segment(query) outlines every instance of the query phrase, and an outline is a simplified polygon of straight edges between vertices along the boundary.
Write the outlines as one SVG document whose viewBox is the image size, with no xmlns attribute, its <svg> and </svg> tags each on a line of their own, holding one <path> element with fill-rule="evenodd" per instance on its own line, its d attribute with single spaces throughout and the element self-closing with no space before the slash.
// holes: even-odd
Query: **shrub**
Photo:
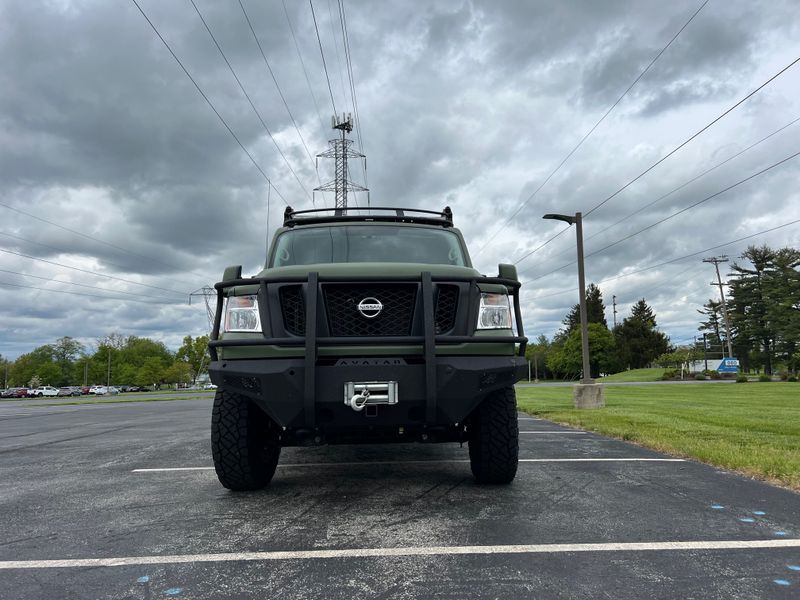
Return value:
<svg viewBox="0 0 800 600">
<path fill-rule="evenodd" d="M 797 382 L 798 380 L 798 378 L 796 376 L 792 375 L 790 376 L 788 376 L 787 381 L 790 382 Z"/>
<path fill-rule="evenodd" d="M 704 381 L 706 380 L 706 376 L 705 375 L 701 373 L 697 373 L 696 375 L 695 373 L 695 379 L 700 381 Z"/>
<path fill-rule="evenodd" d="M 779 377 L 781 381 L 787 381 L 789 376 L 788 372 L 784 371 L 782 371 L 779 373 Z"/>
<path fill-rule="evenodd" d="M 769 375 L 765 374 L 761 374 L 760 376 L 759 374 L 758 381 L 761 382 L 771 382 L 773 378 Z"/>
<path fill-rule="evenodd" d="M 673 369 L 674 370 L 666 370 L 662 375 L 661 379 L 664 380 L 670 380 L 674 379 L 679 376 L 679 372 L 678 371 Z"/>
<path fill-rule="evenodd" d="M 736 378 L 736 383 L 747 383 L 748 381 L 748 377 L 743 374 L 739 374 Z"/>
<path fill-rule="evenodd" d="M 711 371 L 709 377 L 713 380 L 719 380 L 723 378 L 723 376 L 717 371 Z"/>
</svg>

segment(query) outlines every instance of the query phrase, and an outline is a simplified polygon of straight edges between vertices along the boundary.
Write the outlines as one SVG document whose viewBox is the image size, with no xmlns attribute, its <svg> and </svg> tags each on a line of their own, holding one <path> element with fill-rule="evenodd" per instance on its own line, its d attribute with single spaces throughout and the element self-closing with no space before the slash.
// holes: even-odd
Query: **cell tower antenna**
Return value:
<svg viewBox="0 0 800 600">
<path fill-rule="evenodd" d="M 348 158 L 362 158 L 366 165 L 366 156 L 351 148 L 353 141 L 347 138 L 347 134 L 351 133 L 354 127 L 351 113 L 343 114 L 340 119 L 338 115 L 332 116 L 332 128 L 341 132 L 340 138 L 329 140 L 329 149 L 317 155 L 317 158 L 335 158 L 335 174 L 333 180 L 312 190 L 315 191 L 333 191 L 335 195 L 335 204 L 336 214 L 346 214 L 348 192 L 367 192 L 368 203 L 369 207 L 369 189 L 348 180 Z"/>
</svg>

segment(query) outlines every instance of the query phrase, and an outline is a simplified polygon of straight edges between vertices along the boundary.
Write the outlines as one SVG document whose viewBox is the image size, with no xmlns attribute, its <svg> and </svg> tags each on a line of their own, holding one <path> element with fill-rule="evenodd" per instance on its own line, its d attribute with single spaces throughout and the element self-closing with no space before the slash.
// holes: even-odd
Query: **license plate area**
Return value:
<svg viewBox="0 0 800 600">
<path fill-rule="evenodd" d="M 363 396 L 365 391 L 368 393 L 365 403 L 367 405 L 393 405 L 399 403 L 398 386 L 398 382 L 394 381 L 379 382 L 373 381 L 367 382 L 345 382 L 344 387 L 344 403 L 350 406 L 354 396 L 359 395 Z"/>
</svg>

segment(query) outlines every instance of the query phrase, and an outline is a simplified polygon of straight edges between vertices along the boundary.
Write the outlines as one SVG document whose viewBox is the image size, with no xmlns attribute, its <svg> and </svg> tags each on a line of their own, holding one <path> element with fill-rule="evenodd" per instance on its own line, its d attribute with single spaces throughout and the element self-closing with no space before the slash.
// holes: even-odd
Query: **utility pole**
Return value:
<svg viewBox="0 0 800 600">
<path fill-rule="evenodd" d="M 108 357 L 107 376 L 107 386 L 110 386 L 111 365 L 111 350 L 109 347 L 108 353 Z"/>
<path fill-rule="evenodd" d="M 88 361 L 84 361 L 84 373 L 83 384 L 84 386 L 88 385 Z"/>
<path fill-rule="evenodd" d="M 616 296 L 612 294 L 613 314 L 613 325 L 615 329 L 617 325 L 616 314 L 617 316 L 616 303 Z"/>
<path fill-rule="evenodd" d="M 717 283 L 712 282 L 711 285 L 719 287 L 722 307 L 726 329 L 726 339 L 728 351 L 728 358 L 733 358 L 730 322 L 725 298 L 723 285 L 718 264 L 728 262 L 728 258 L 725 254 L 720 256 L 702 259 L 702 262 L 714 264 L 717 277 Z M 724 348 L 723 350 L 723 359 L 724 357 Z"/>
<path fill-rule="evenodd" d="M 704 370 L 708 372 L 708 360 L 707 351 L 708 347 L 707 342 L 707 334 L 703 333 L 704 356 Z"/>
<path fill-rule="evenodd" d="M 348 158 L 362 158 L 366 169 L 366 156 L 350 147 L 354 142 L 346 137 L 353 129 L 352 114 L 342 115 L 341 120 L 335 114 L 332 118 L 332 128 L 341 132 L 340 138 L 329 140 L 330 148 L 324 152 L 317 155 L 317 158 L 335 158 L 335 175 L 333 180 L 314 189 L 314 191 L 333 191 L 335 195 L 335 210 L 337 215 L 346 214 L 348 191 L 357 192 L 369 192 L 368 188 L 356 184 L 349 180 Z M 366 200 L 369 206 L 369 193 Z"/>
</svg>

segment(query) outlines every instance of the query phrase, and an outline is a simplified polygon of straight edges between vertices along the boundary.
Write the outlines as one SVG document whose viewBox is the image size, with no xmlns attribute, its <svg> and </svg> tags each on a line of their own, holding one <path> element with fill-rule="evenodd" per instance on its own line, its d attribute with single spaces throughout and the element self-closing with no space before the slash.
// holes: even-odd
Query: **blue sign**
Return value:
<svg viewBox="0 0 800 600">
<path fill-rule="evenodd" d="M 732 358 L 725 358 L 720 363 L 716 370 L 721 373 L 735 373 L 738 371 L 739 363 L 738 359 Z"/>
</svg>

